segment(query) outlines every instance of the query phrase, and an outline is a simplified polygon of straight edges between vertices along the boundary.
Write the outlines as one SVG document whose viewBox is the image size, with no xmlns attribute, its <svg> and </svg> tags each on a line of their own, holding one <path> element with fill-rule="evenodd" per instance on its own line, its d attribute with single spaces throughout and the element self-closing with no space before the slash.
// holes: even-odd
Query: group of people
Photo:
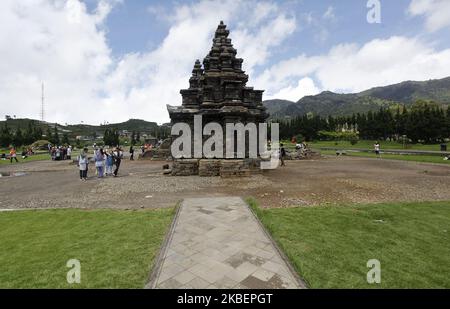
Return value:
<svg viewBox="0 0 450 309">
<path fill-rule="evenodd" d="M 105 176 L 112 176 L 117 177 L 123 156 L 123 152 L 120 147 L 116 147 L 108 152 L 101 148 L 95 148 L 93 160 L 95 165 L 96 170 L 96 174 L 98 178 L 102 178 Z M 88 148 L 84 148 L 78 157 L 78 165 L 80 172 L 80 180 L 86 181 L 89 167 L 90 160 L 88 154 Z"/>
<path fill-rule="evenodd" d="M 11 147 L 9 153 L 9 158 L 11 164 L 14 161 L 18 163 L 19 161 L 17 158 L 17 151 L 15 147 Z M 34 152 L 32 148 L 30 147 L 26 148 L 23 148 L 21 153 L 22 159 L 24 159 L 28 158 L 28 156 L 34 155 Z M 1 158 L 3 160 L 7 160 L 7 155 L 4 153 L 2 153 Z"/>
<path fill-rule="evenodd" d="M 72 152 L 73 151 L 72 146 L 51 146 L 49 143 L 48 149 L 49 147 L 49 152 L 53 161 L 66 160 L 71 160 L 71 156 Z"/>
</svg>

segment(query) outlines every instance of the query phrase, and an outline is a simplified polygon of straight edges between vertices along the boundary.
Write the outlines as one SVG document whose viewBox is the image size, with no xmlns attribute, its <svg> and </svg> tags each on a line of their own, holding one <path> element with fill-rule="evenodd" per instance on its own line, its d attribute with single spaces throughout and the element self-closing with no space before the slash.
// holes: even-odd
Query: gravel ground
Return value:
<svg viewBox="0 0 450 309">
<path fill-rule="evenodd" d="M 77 167 L 66 162 L 37 161 L 18 165 L 4 165 L 0 167 L 0 173 L 17 172 L 25 172 L 24 176 L 0 178 L 0 209 L 49 208 L 110 208 L 127 209 L 171 207 L 184 198 L 189 197 L 238 195 L 245 197 L 253 196 L 260 200 L 263 207 L 290 207 L 294 206 L 309 207 L 324 204 L 367 203 L 394 201 L 415 201 L 450 200 L 450 166 L 433 164 L 348 157 L 330 157 L 316 161 L 288 161 L 286 167 L 250 177 L 238 178 L 202 177 L 195 176 L 183 177 L 162 176 L 162 165 L 166 162 L 124 160 L 120 172 L 120 177 L 99 179 L 90 171 L 90 179 L 86 182 L 79 181 Z"/>
</svg>

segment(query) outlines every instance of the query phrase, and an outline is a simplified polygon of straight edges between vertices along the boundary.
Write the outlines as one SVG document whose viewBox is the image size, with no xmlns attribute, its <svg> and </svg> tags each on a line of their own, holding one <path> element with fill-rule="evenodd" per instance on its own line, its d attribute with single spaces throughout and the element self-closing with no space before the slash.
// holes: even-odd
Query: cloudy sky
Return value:
<svg viewBox="0 0 450 309">
<path fill-rule="evenodd" d="M 107 0 L 2 0 L 0 4 L 0 116 L 9 115 L 19 117 L 39 118 L 40 110 L 41 82 L 45 83 L 46 121 L 65 123 L 99 123 L 124 121 L 132 117 L 162 123 L 169 120 L 165 105 L 181 105 L 180 89 L 188 87 L 188 81 L 195 59 L 203 59 L 210 49 L 213 34 L 220 20 L 224 21 L 231 31 L 231 37 L 240 57 L 244 58 L 244 68 L 250 76 L 249 85 L 266 91 L 264 99 L 276 98 L 294 100 L 326 90 L 338 92 L 358 92 L 369 88 L 410 80 L 425 80 L 450 76 L 450 0 L 381 0 L 381 23 L 369 23 L 367 17 L 371 5 L 379 0 L 301 0 L 271 1 L 241 0 L 197 1 Z"/>
</svg>

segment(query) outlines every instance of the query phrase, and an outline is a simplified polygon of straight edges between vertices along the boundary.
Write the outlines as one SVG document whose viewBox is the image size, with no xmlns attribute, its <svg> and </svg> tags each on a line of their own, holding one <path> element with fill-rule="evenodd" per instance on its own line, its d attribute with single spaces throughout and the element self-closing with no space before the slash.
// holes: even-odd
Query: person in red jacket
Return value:
<svg viewBox="0 0 450 309">
<path fill-rule="evenodd" d="M 14 158 L 16 162 L 19 162 L 17 158 L 17 155 L 15 147 L 12 147 L 10 150 L 10 163 L 14 162 L 13 161 Z"/>
</svg>

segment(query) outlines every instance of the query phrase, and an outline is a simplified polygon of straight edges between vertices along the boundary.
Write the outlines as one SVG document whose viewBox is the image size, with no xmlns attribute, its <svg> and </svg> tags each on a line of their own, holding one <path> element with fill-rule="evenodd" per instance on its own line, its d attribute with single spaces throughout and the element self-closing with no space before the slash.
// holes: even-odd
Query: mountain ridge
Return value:
<svg viewBox="0 0 450 309">
<path fill-rule="evenodd" d="M 322 116 L 348 116 L 355 113 L 366 113 L 370 111 L 375 111 L 382 107 L 387 108 L 399 105 L 409 106 L 418 100 L 432 101 L 444 105 L 450 105 L 450 76 L 442 79 L 432 79 L 425 81 L 406 81 L 399 83 L 386 86 L 376 87 L 357 93 L 336 93 L 329 91 L 324 91 L 316 95 L 310 96 L 306 96 L 295 102 L 280 99 L 268 100 L 263 102 L 272 118 L 286 118 L 311 113 Z"/>
</svg>

